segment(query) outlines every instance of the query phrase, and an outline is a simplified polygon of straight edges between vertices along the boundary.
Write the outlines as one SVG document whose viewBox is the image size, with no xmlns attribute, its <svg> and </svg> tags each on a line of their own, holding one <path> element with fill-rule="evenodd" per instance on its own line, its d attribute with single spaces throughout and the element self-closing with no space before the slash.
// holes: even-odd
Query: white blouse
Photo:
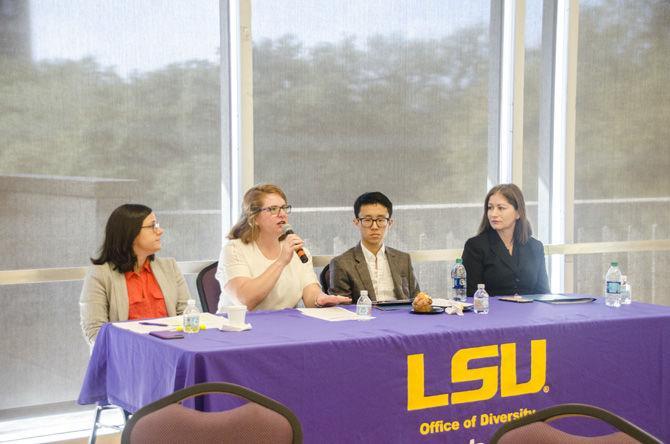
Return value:
<svg viewBox="0 0 670 444">
<path fill-rule="evenodd" d="M 217 310 L 221 311 L 222 307 L 241 304 L 233 295 L 225 292 L 224 287 L 232 278 L 243 277 L 255 278 L 262 274 L 276 259 L 267 259 L 260 250 L 254 241 L 245 245 L 239 238 L 229 241 L 223 248 L 220 255 L 217 271 L 215 276 L 220 283 L 222 291 Z M 293 255 L 291 262 L 284 268 L 278 280 L 273 288 L 263 301 L 255 307 L 255 310 L 277 310 L 294 307 L 302 302 L 302 292 L 305 287 L 313 283 L 318 283 L 309 252 L 305 249 L 309 261 L 303 265 L 297 255 Z"/>
</svg>

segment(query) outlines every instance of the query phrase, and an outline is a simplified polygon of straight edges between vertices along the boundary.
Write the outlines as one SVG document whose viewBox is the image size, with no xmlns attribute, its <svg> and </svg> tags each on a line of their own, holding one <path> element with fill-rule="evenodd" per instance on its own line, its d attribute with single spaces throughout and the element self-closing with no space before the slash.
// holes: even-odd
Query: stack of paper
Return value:
<svg viewBox="0 0 670 444">
<path fill-rule="evenodd" d="M 325 308 L 298 308 L 299 311 L 308 316 L 327 321 L 331 321 L 362 320 L 374 319 L 374 317 L 362 317 L 353 312 L 341 307 L 329 307 Z"/>
</svg>

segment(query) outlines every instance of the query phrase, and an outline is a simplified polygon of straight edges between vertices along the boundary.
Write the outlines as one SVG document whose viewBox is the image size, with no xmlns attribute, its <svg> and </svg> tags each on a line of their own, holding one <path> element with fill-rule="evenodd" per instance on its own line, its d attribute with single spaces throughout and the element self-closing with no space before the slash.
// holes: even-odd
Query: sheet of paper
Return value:
<svg viewBox="0 0 670 444">
<path fill-rule="evenodd" d="M 337 321 L 356 320 L 363 320 L 374 319 L 374 317 L 359 317 L 356 313 L 341 307 L 328 307 L 324 308 L 298 308 L 304 315 L 331 322 Z"/>
<path fill-rule="evenodd" d="M 173 330 L 178 326 L 182 326 L 183 324 L 182 316 L 176 316 L 172 317 L 168 317 L 138 321 L 120 322 L 114 323 L 115 326 L 124 329 L 143 334 L 147 334 L 153 331 L 158 331 Z M 200 324 L 205 325 L 208 329 L 213 328 L 220 329 L 223 325 L 228 325 L 228 321 L 226 318 L 209 313 L 200 313 Z M 145 325 L 141 323 L 162 324 L 166 325 Z"/>
</svg>

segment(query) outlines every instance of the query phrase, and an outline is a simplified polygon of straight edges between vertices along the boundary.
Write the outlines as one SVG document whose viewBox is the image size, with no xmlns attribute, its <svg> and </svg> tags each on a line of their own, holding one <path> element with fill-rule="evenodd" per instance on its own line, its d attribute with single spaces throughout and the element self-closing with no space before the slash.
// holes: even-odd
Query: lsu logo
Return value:
<svg viewBox="0 0 670 444">
<path fill-rule="evenodd" d="M 456 383 L 474 381 L 481 381 L 481 388 L 457 392 L 425 396 L 425 379 L 424 354 L 407 355 L 407 407 L 408 411 L 444 406 L 451 404 L 460 404 L 487 400 L 493 398 L 498 391 L 498 381 L 500 381 L 500 397 L 509 397 L 540 392 L 545 384 L 546 376 L 546 339 L 531 340 L 530 366 L 531 371 L 529 380 L 521 383 L 517 382 L 516 343 L 508 343 L 461 349 L 454 354 L 451 361 L 451 382 Z M 500 357 L 500 365 L 470 369 L 469 364 L 472 360 Z"/>
</svg>

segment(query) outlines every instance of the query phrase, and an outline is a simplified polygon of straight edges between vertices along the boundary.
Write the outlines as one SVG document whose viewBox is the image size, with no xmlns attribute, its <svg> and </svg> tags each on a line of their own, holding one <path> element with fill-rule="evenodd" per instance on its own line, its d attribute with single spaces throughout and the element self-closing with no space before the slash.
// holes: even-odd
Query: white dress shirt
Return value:
<svg viewBox="0 0 670 444">
<path fill-rule="evenodd" d="M 361 243 L 362 250 L 365 258 L 373 285 L 377 301 L 395 300 L 394 288 L 394 284 L 384 245 L 382 245 L 376 255 L 371 252 Z"/>
</svg>

